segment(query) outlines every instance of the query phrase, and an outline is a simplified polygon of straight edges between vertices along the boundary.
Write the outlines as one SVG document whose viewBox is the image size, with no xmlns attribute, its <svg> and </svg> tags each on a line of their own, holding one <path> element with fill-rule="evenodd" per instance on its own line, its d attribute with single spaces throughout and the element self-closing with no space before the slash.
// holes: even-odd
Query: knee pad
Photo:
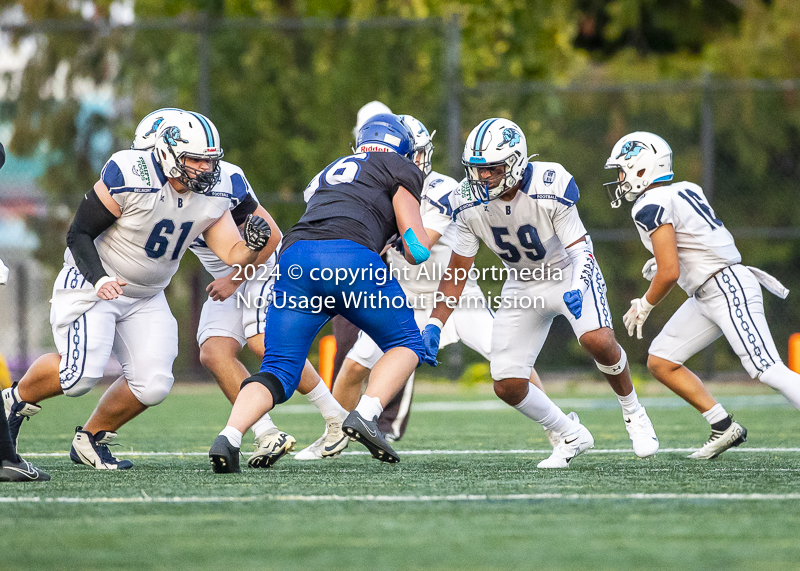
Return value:
<svg viewBox="0 0 800 571">
<path fill-rule="evenodd" d="M 175 378 L 171 375 L 155 374 L 147 382 L 145 386 L 140 386 L 133 384 L 129 381 L 129 386 L 132 392 L 139 402 L 148 407 L 155 406 L 164 401 L 169 394 Z"/>
<path fill-rule="evenodd" d="M 241 385 L 242 390 L 247 384 L 255 382 L 261 384 L 271 392 L 273 399 L 273 406 L 284 402 L 287 400 L 285 390 L 280 380 L 274 374 L 267 372 L 258 372 L 244 380 Z"/>
<path fill-rule="evenodd" d="M 71 397 L 78 397 L 87 393 L 99 382 L 100 378 L 82 377 L 67 389 L 62 388 L 64 395 Z"/>
<path fill-rule="evenodd" d="M 614 375 L 618 375 L 623 372 L 627 363 L 627 357 L 626 353 L 623 348 L 619 346 L 621 353 L 620 359 L 616 364 L 612 365 L 604 365 L 600 363 L 595 361 L 596 365 L 599 370 L 605 374 Z"/>
</svg>

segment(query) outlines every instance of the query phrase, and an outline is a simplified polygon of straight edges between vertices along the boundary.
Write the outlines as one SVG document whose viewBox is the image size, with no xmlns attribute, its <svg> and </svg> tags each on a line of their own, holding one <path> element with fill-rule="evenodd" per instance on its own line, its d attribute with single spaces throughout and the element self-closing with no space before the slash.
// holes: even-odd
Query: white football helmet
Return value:
<svg viewBox="0 0 800 571">
<path fill-rule="evenodd" d="M 414 150 L 413 159 L 422 171 L 426 178 L 432 170 L 431 158 L 434 146 L 433 147 L 432 139 L 436 132 L 429 133 L 426 127 L 417 119 L 409 115 L 399 115 L 411 130 L 414 135 Z"/>
<path fill-rule="evenodd" d="M 356 138 L 361 127 L 371 118 L 376 115 L 383 114 L 391 114 L 392 112 L 388 106 L 379 101 L 371 101 L 360 108 L 357 114 L 357 119 L 355 128 L 353 130 L 353 138 Z"/>
<path fill-rule="evenodd" d="M 150 113 L 142 119 L 136 128 L 133 142 L 131 146 L 131 150 L 151 150 L 155 144 L 156 132 L 165 119 L 183 112 L 181 109 L 173 108 L 163 108 Z"/>
<path fill-rule="evenodd" d="M 605 169 L 617 169 L 617 180 L 604 184 L 610 199 L 612 208 L 619 208 L 623 197 L 628 201 L 633 201 L 652 184 L 673 180 L 672 163 L 672 150 L 665 140 L 657 135 L 647 132 L 633 132 L 623 137 L 615 144 L 609 157 L 606 162 Z"/>
<path fill-rule="evenodd" d="M 518 125 L 507 119 L 494 118 L 485 120 L 472 130 L 467 139 L 462 157 L 462 163 L 466 168 L 467 177 L 472 190 L 481 202 L 486 203 L 509 191 L 521 181 L 528 162 L 526 138 Z M 503 175 L 492 179 L 480 178 L 481 171 L 504 164 Z"/>
<path fill-rule="evenodd" d="M 212 122 L 201 114 L 189 111 L 183 111 L 178 114 L 172 114 L 163 121 L 157 130 L 154 150 L 154 154 L 166 176 L 177 179 L 190 190 L 202 194 L 209 192 L 220 180 L 220 168 L 219 161 L 223 156 L 218 131 Z M 186 166 L 183 160 L 188 158 L 211 160 L 211 171 L 205 171 Z"/>
</svg>

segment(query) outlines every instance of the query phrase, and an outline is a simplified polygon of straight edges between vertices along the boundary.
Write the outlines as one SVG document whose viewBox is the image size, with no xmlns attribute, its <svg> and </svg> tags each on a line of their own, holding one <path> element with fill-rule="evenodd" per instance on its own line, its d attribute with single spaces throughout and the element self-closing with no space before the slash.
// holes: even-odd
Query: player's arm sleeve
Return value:
<svg viewBox="0 0 800 571">
<path fill-rule="evenodd" d="M 113 225 L 117 219 L 104 205 L 94 190 L 91 190 L 80 204 L 67 235 L 67 244 L 82 275 L 93 285 L 103 277 L 107 275 L 95 246 L 94 241 L 100 234 Z"/>
<path fill-rule="evenodd" d="M 231 211 L 235 224 L 239 226 L 244 223 L 248 215 L 253 214 L 260 204 L 248 193 L 244 199 L 234 208 Z"/>
<path fill-rule="evenodd" d="M 657 228 L 665 224 L 674 224 L 673 219 L 671 205 L 668 201 L 664 203 L 646 203 L 634 212 L 632 212 L 635 224 L 648 235 L 652 234 Z"/>
</svg>

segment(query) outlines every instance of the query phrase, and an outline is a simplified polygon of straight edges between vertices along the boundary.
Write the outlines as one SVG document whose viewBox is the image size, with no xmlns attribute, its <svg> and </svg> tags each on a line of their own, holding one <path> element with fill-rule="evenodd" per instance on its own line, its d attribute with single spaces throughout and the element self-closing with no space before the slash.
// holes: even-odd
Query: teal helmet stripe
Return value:
<svg viewBox="0 0 800 571">
<path fill-rule="evenodd" d="M 482 154 L 481 150 L 484 136 L 488 130 L 489 126 L 497 120 L 495 119 L 485 120 L 481 126 L 476 136 L 474 152 L 478 155 Z"/>
<path fill-rule="evenodd" d="M 207 137 L 208 147 L 217 147 L 214 141 L 213 132 L 207 120 L 201 115 L 197 113 L 191 111 L 187 112 L 199 120 L 204 129 Z"/>
</svg>

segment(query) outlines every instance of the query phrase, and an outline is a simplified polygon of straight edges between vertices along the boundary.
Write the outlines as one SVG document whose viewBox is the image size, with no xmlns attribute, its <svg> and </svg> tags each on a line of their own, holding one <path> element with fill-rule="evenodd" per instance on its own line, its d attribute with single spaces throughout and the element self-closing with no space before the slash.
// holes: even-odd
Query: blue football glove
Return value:
<svg viewBox="0 0 800 571">
<path fill-rule="evenodd" d="M 565 293 L 563 297 L 565 304 L 572 315 L 577 319 L 581 318 L 582 306 L 582 293 L 578 290 L 572 290 Z"/>
<path fill-rule="evenodd" d="M 437 366 L 438 364 L 436 357 L 438 353 L 440 340 L 441 330 L 438 326 L 428 323 L 422 333 L 422 339 L 425 351 L 425 355 L 421 361 L 432 366 Z"/>
</svg>

